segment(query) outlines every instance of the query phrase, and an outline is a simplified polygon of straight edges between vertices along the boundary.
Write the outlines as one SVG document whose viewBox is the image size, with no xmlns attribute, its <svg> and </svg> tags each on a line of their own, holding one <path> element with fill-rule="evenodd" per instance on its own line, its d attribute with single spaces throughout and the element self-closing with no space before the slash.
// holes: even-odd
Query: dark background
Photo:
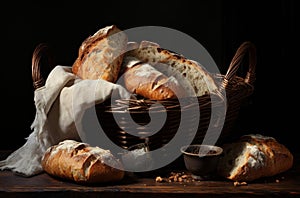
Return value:
<svg viewBox="0 0 300 198">
<path fill-rule="evenodd" d="M 25 139 L 31 132 L 30 126 L 34 119 L 35 111 L 31 73 L 31 58 L 35 47 L 42 42 L 48 43 L 54 49 L 57 64 L 64 65 L 71 65 L 77 56 L 78 48 L 84 39 L 106 25 L 115 24 L 121 29 L 152 25 L 172 28 L 190 35 L 203 45 L 214 59 L 223 75 L 227 70 L 228 66 L 236 50 L 241 43 L 248 40 L 254 43 L 257 48 L 257 63 L 255 87 L 255 92 L 250 98 L 250 103 L 242 108 L 237 123 L 237 129 L 241 134 L 252 133 L 259 133 L 269 135 L 274 137 L 294 151 L 299 151 L 297 135 L 299 120 L 298 112 L 299 108 L 297 92 L 299 92 L 298 77 L 298 49 L 299 4 L 297 0 L 249 1 L 230 1 L 212 0 L 190 1 L 183 0 L 173 1 L 79 1 L 63 1 L 8 1 L 6 7 L 2 5 L 1 24 L 1 56 L 2 113 L 2 123 L 0 149 L 16 149 L 25 143 Z M 243 75 L 248 68 L 240 68 L 239 74 Z"/>
</svg>

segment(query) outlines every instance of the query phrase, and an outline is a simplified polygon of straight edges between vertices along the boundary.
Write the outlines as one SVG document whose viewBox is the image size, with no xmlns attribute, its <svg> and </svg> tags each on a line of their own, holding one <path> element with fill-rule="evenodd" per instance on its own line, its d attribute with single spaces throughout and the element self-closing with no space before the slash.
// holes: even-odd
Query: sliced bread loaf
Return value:
<svg viewBox="0 0 300 198">
<path fill-rule="evenodd" d="M 150 45 L 141 43 L 139 48 L 129 51 L 124 56 L 131 56 L 148 63 L 154 66 L 168 77 L 172 76 L 176 78 L 189 94 L 194 92 L 194 96 L 202 96 L 210 93 L 216 91 L 218 87 L 214 79 L 210 73 L 206 69 L 196 62 L 185 57 L 184 56 L 171 51 L 160 47 L 157 45 Z"/>
</svg>

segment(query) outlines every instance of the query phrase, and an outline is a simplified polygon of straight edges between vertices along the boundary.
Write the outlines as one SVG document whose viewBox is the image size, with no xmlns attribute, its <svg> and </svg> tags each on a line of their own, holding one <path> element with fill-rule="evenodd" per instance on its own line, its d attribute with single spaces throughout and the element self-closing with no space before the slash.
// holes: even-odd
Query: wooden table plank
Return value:
<svg viewBox="0 0 300 198">
<path fill-rule="evenodd" d="M 10 171 L 0 171 L 0 197 L 53 197 L 57 198 L 64 197 L 93 197 L 115 197 L 119 196 L 138 197 L 189 197 L 193 196 L 210 197 L 257 197 L 261 196 L 268 197 L 300 197 L 300 167 L 298 161 L 291 170 L 276 176 L 255 181 L 245 186 L 234 186 L 232 181 L 217 178 L 212 181 L 179 182 L 167 182 L 159 183 L 154 180 L 160 173 L 153 171 L 153 175 L 147 175 L 147 177 L 135 174 L 127 174 L 123 180 L 117 183 L 109 184 L 81 185 L 68 181 L 64 181 L 50 176 L 44 173 L 29 178 L 25 178 L 14 174 Z"/>
</svg>

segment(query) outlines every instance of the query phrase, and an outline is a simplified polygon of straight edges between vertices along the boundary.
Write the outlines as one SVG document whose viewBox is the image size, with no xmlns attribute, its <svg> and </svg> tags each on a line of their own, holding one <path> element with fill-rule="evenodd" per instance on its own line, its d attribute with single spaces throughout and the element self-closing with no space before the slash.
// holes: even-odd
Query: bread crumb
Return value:
<svg viewBox="0 0 300 198">
<path fill-rule="evenodd" d="M 281 181 L 278 179 L 276 179 L 275 182 L 278 183 Z"/>
<path fill-rule="evenodd" d="M 157 182 L 163 182 L 174 183 L 172 182 L 177 183 L 175 182 L 182 183 L 188 183 L 197 181 L 197 180 L 193 178 L 191 174 L 188 174 L 184 172 L 175 173 L 177 172 L 171 172 L 168 177 L 163 177 L 157 176 L 155 180 Z"/>
<path fill-rule="evenodd" d="M 157 176 L 155 180 L 157 182 L 163 182 L 163 179 L 159 176 Z"/>
<path fill-rule="evenodd" d="M 249 185 L 245 182 L 241 182 L 235 181 L 234 184 L 234 186 L 244 186 Z"/>
</svg>

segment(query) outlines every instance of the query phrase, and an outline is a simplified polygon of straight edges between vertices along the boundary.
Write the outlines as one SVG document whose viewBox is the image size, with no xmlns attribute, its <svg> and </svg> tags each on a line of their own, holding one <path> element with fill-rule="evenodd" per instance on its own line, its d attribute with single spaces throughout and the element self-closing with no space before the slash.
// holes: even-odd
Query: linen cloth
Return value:
<svg viewBox="0 0 300 198">
<path fill-rule="evenodd" d="M 35 118 L 31 126 L 32 133 L 26 138 L 25 144 L 11 154 L 4 160 L 0 161 L 0 170 L 10 170 L 25 177 L 29 177 L 43 172 L 41 164 L 41 160 L 44 153 L 49 147 L 58 143 L 66 139 L 71 139 L 81 141 L 77 128 L 80 127 L 80 122 L 85 111 L 86 110 L 96 104 L 103 102 L 111 97 L 117 97 L 127 99 L 131 97 L 130 93 L 122 86 L 103 80 L 82 80 L 72 73 L 71 67 L 58 65 L 50 72 L 44 86 L 35 90 L 34 97 L 36 112 Z"/>
</svg>

